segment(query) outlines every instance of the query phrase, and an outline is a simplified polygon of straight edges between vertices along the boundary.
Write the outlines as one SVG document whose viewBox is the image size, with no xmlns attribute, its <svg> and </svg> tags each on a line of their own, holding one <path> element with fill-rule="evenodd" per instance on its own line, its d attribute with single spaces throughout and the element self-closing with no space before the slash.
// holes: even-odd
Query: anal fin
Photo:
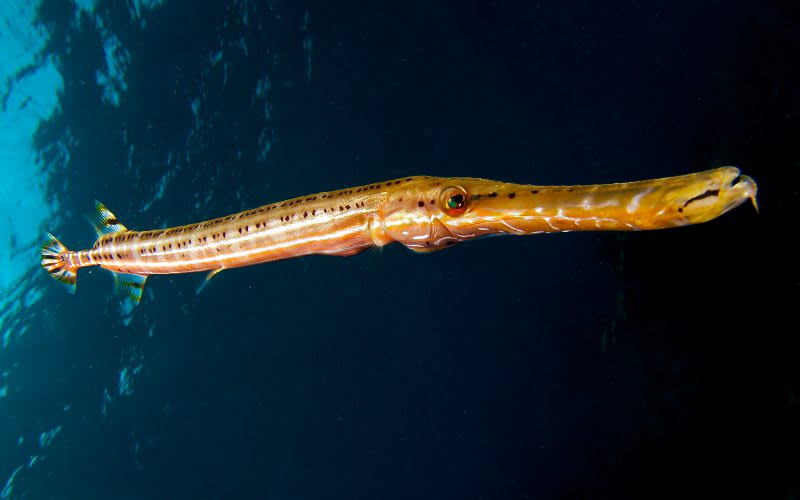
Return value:
<svg viewBox="0 0 800 500">
<path fill-rule="evenodd" d="M 136 305 L 140 302 L 147 277 L 146 275 L 119 273 L 113 273 L 115 281 L 115 292 L 128 296 Z"/>
</svg>

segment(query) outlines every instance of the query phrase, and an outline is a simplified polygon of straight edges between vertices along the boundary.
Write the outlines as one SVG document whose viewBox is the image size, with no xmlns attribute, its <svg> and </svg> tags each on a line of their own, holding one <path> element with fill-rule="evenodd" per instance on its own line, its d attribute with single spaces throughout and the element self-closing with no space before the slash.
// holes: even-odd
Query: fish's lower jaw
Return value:
<svg viewBox="0 0 800 500">
<path fill-rule="evenodd" d="M 751 202 L 757 214 L 759 211 L 757 200 L 757 185 L 754 180 L 750 177 L 746 175 L 741 175 L 737 184 L 733 186 L 734 189 L 741 185 L 740 190 L 745 199 L 749 199 Z"/>
<path fill-rule="evenodd" d="M 757 195 L 757 185 L 753 179 L 746 175 L 741 175 L 736 178 L 729 186 L 725 192 L 721 197 L 725 195 L 726 207 L 721 211 L 720 215 L 739 206 L 749 200 L 752 204 L 757 213 L 758 212 Z"/>
</svg>

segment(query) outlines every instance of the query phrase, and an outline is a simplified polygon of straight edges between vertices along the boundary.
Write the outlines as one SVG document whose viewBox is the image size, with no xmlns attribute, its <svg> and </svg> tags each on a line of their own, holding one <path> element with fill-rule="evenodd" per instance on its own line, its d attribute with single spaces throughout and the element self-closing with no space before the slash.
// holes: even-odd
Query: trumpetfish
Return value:
<svg viewBox="0 0 800 500">
<path fill-rule="evenodd" d="M 99 237 L 90 250 L 70 251 L 48 232 L 40 260 L 45 270 L 74 294 L 77 269 L 97 265 L 114 273 L 117 283 L 138 304 L 148 275 L 209 271 L 207 280 L 222 270 L 312 254 L 350 256 L 367 249 L 397 242 L 416 252 L 426 253 L 485 236 L 506 234 L 513 235 L 577 231 L 633 231 L 677 227 L 710 221 L 750 199 L 756 209 L 757 183 L 734 167 L 723 167 L 703 172 L 637 182 L 566 186 L 539 186 L 473 178 L 451 178 L 415 176 L 295 198 L 195 224 L 145 231 L 130 231 L 99 201 L 91 218 Z"/>
</svg>

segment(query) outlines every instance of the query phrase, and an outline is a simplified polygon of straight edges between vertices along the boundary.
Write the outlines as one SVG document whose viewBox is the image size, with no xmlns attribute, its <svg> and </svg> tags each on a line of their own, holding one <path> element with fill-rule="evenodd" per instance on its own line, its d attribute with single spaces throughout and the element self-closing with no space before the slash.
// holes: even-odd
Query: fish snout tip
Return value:
<svg viewBox="0 0 800 500">
<path fill-rule="evenodd" d="M 757 201 L 757 184 L 752 178 L 746 175 L 739 175 L 732 183 L 730 187 L 738 191 L 742 201 L 749 199 L 751 202 L 756 212 L 759 213 L 759 207 Z"/>
</svg>

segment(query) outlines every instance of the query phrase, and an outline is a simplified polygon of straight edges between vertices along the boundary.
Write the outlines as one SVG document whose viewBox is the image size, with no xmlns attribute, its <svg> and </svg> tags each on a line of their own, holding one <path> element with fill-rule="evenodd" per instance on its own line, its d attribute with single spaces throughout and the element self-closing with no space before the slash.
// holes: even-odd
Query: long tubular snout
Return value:
<svg viewBox="0 0 800 500">
<path fill-rule="evenodd" d="M 756 184 L 750 177 L 742 176 L 736 167 L 723 167 L 703 172 L 673 177 L 626 183 L 571 186 L 542 186 L 510 184 L 479 180 L 465 180 L 466 187 L 472 194 L 471 209 L 462 217 L 443 222 L 454 235 L 468 237 L 476 233 L 489 234 L 495 233 L 524 234 L 547 232 L 586 230 L 646 230 L 676 227 L 710 221 L 750 199 L 756 207 Z"/>
</svg>

